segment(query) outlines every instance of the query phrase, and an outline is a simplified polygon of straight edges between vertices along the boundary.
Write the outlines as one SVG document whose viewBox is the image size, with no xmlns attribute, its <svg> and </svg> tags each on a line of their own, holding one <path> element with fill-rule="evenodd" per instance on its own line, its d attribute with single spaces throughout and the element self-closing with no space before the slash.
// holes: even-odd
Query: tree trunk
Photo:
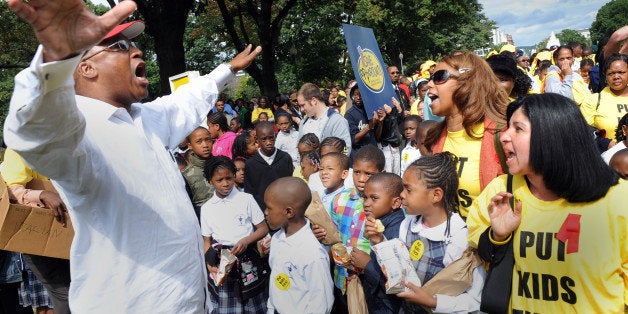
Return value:
<svg viewBox="0 0 628 314">
<path fill-rule="evenodd" d="M 258 30 L 257 28 L 258 35 L 262 49 L 261 63 L 262 67 L 262 75 L 263 87 L 260 86 L 262 94 L 273 99 L 275 95 L 279 93 L 278 88 L 278 84 L 275 73 L 275 65 L 276 61 L 275 54 L 275 47 L 274 43 L 277 41 L 271 29 L 272 7 L 272 1 L 262 1 L 260 13 L 257 20 Z"/>
<path fill-rule="evenodd" d="M 137 5 L 146 25 L 146 32 L 154 39 L 155 51 L 159 68 L 161 90 L 163 94 L 170 94 L 169 77 L 185 71 L 185 59 L 183 43 L 184 32 L 188 16 L 193 4 L 193 0 L 178 0 L 174 1 L 166 0 L 155 1 L 145 0 L 136 0 Z"/>
<path fill-rule="evenodd" d="M 225 0 L 215 0 L 218 6 L 222 15 L 225 27 L 230 37 L 232 42 L 238 51 L 244 49 L 248 43 L 243 41 L 242 38 L 246 39 L 250 37 L 242 26 L 241 29 L 242 35 L 238 34 L 234 21 L 234 17 L 238 14 L 246 13 L 254 20 L 257 27 L 257 33 L 262 49 L 261 58 L 247 68 L 246 71 L 255 81 L 259 86 L 261 94 L 269 97 L 273 97 L 279 93 L 279 89 L 275 71 L 276 69 L 276 61 L 275 50 L 280 33 L 281 23 L 291 8 L 296 4 L 296 0 L 291 0 L 287 1 L 277 14 L 273 21 L 273 0 L 268 0 L 259 2 L 247 1 L 242 10 L 239 7 L 237 11 L 229 10 Z"/>
</svg>

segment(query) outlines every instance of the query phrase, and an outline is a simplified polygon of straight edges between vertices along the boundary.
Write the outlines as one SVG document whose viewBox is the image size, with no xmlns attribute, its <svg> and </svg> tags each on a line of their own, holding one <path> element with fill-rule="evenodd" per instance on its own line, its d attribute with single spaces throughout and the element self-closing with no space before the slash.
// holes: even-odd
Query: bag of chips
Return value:
<svg viewBox="0 0 628 314">
<path fill-rule="evenodd" d="M 236 256 L 232 254 L 229 249 L 222 248 L 220 256 L 220 262 L 218 267 L 218 271 L 216 275 L 210 273 L 210 276 L 214 282 L 215 286 L 221 286 L 224 281 L 227 277 L 236 261 Z"/>
<path fill-rule="evenodd" d="M 418 286 L 422 285 L 413 266 L 411 261 L 409 252 L 404 242 L 398 239 L 394 239 L 385 241 L 373 246 L 372 248 L 376 255 L 378 263 L 387 279 L 385 286 L 387 294 L 395 294 L 410 290 L 405 286 L 405 282 L 410 282 Z"/>
</svg>

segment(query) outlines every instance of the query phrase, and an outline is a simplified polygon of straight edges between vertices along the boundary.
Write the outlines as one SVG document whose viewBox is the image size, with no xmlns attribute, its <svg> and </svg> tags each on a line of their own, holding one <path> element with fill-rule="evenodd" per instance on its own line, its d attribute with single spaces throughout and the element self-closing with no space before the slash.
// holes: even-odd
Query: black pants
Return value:
<svg viewBox="0 0 628 314">
<path fill-rule="evenodd" d="M 35 255 L 23 254 L 23 259 L 29 266 L 35 275 L 42 283 L 44 287 L 48 292 L 54 308 L 55 314 L 69 314 L 70 312 L 68 301 L 68 295 L 70 283 L 70 269 L 69 260 L 41 256 Z"/>
</svg>

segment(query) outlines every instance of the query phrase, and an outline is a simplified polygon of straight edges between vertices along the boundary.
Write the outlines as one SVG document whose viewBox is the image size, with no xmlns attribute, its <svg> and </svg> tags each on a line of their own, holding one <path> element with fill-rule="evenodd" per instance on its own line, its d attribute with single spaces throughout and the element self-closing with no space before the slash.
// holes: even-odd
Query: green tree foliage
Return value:
<svg viewBox="0 0 628 314">
<path fill-rule="evenodd" d="M 183 43 L 188 16 L 194 4 L 194 0 L 134 0 L 137 4 L 139 14 L 146 24 L 146 33 L 152 37 L 153 46 L 159 68 L 161 90 L 169 92 L 169 77 L 180 73 L 185 72 L 185 57 Z"/>
<path fill-rule="evenodd" d="M 567 45 L 571 42 L 574 42 L 582 44 L 584 46 L 588 46 L 591 44 L 590 43 L 583 35 L 578 32 L 574 30 L 569 29 L 565 29 L 560 32 L 561 33 L 556 34 L 556 36 L 559 40 L 562 46 L 563 45 Z"/>
<path fill-rule="evenodd" d="M 584 46 L 590 46 L 591 42 L 585 38 L 582 34 L 574 30 L 568 29 L 563 29 L 560 33 L 556 34 L 556 37 L 559 41 L 561 45 L 567 45 L 571 42 L 574 42 L 582 44 L 584 48 Z M 546 37 L 537 44 L 536 47 L 538 50 L 545 49 L 547 44 L 549 40 L 549 36 Z"/>
<path fill-rule="evenodd" d="M 477 0 L 448 0 L 440 1 L 418 0 L 382 1 L 362 0 L 356 0 L 356 8 L 353 18 L 353 24 L 373 28 L 377 40 L 385 63 L 399 65 L 399 52 L 403 53 L 404 59 L 404 73 L 408 74 L 417 68 L 420 63 L 450 53 L 454 50 L 472 50 L 486 46 L 490 42 L 491 30 L 495 24 L 481 12 L 482 7 Z"/>
<path fill-rule="evenodd" d="M 279 67 L 277 77 L 281 92 L 287 92 L 291 90 L 296 90 L 306 81 L 318 84 L 322 81 L 347 81 L 352 74 L 348 57 L 345 53 L 346 49 L 344 37 L 341 31 L 341 25 L 348 17 L 344 12 L 344 3 L 332 1 L 300 1 L 286 18 L 281 33 L 277 47 L 277 56 Z"/>
<path fill-rule="evenodd" d="M 230 46 L 240 49 L 248 42 L 261 44 L 264 50 L 259 61 L 247 70 L 259 85 L 262 94 L 273 96 L 278 90 L 285 92 L 296 89 L 305 81 L 315 82 L 328 81 L 345 82 L 353 77 L 341 28 L 342 23 L 350 23 L 373 28 L 385 61 L 390 64 L 399 64 L 399 52 L 403 53 L 405 73 L 411 72 L 427 59 L 432 59 L 457 49 L 472 50 L 486 46 L 490 40 L 491 30 L 494 24 L 481 13 L 482 6 L 475 0 L 457 0 L 435 1 L 424 0 L 378 1 L 367 0 L 321 1 L 310 0 L 258 1 L 217 1 L 207 1 L 205 13 L 214 17 L 217 10 L 224 23 L 224 32 L 229 35 Z"/>
<path fill-rule="evenodd" d="M 245 0 L 217 0 L 205 3 L 209 13 L 217 9 L 220 13 L 226 33 L 229 37 L 231 43 L 237 51 L 242 51 L 249 43 L 262 46 L 261 57 L 247 68 L 246 72 L 250 74 L 258 84 L 263 95 L 272 96 L 278 93 L 278 84 L 276 76 L 277 62 L 276 49 L 284 20 L 296 4 L 298 0 L 263 0 L 259 1 Z"/>
<path fill-rule="evenodd" d="M 591 35 L 591 40 L 594 44 L 598 44 L 602 39 L 607 38 L 616 30 L 625 25 L 628 25 L 628 0 L 611 0 L 599 9 L 595 19 L 592 24 L 590 29 Z"/>
<path fill-rule="evenodd" d="M 19 71 L 28 66 L 37 48 L 37 41 L 30 25 L 22 20 L 9 9 L 6 1 L 0 1 L 0 103 L 0 121 L 4 126 L 4 121 L 7 113 L 14 86 L 14 77 Z M 2 129 L 0 126 L 0 137 L 2 134 Z"/>
</svg>

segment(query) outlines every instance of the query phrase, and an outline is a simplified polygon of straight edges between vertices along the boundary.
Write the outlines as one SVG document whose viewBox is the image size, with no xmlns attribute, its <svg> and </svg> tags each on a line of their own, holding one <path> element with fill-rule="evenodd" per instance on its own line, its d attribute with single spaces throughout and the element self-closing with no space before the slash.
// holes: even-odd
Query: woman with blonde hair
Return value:
<svg viewBox="0 0 628 314">
<path fill-rule="evenodd" d="M 505 110 L 508 103 L 508 96 L 490 67 L 485 61 L 473 53 L 464 52 L 454 56 L 447 56 L 440 61 L 430 79 L 428 97 L 432 100 L 430 107 L 434 114 L 445 117 L 445 119 L 429 129 L 426 139 L 426 145 L 435 153 L 449 151 L 459 157 L 458 172 L 460 183 L 458 192 L 461 216 L 466 217 L 473 200 L 492 179 L 503 173 L 495 146 L 495 133 L 505 125 Z"/>
</svg>

